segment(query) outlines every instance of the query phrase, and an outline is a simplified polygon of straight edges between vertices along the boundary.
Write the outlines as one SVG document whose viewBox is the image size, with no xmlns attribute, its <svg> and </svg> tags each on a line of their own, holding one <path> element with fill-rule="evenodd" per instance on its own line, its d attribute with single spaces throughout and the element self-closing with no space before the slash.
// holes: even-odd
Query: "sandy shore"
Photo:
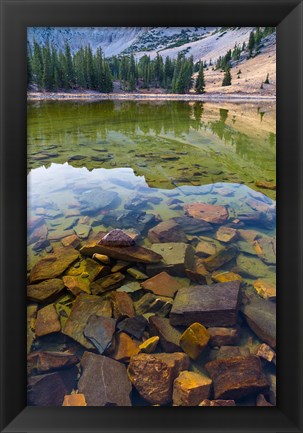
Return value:
<svg viewBox="0 0 303 433">
<path fill-rule="evenodd" d="M 111 93 L 107 94 L 94 92 L 89 93 L 56 93 L 28 92 L 27 97 L 28 101 L 55 100 L 81 100 L 85 101 L 98 100 L 157 100 L 155 101 L 168 100 L 213 101 L 213 102 L 226 100 L 237 101 L 274 101 L 276 100 L 275 96 L 267 96 L 255 94 L 224 94 L 216 93 L 194 94 L 157 94 L 127 93 Z"/>
</svg>

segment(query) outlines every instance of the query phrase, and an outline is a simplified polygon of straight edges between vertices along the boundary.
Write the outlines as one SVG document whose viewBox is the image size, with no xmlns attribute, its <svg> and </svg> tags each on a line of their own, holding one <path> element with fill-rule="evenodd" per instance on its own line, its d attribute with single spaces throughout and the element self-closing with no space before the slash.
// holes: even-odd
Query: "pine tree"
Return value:
<svg viewBox="0 0 303 433">
<path fill-rule="evenodd" d="M 43 49 L 43 68 L 42 85 L 44 89 L 49 90 L 53 90 L 54 88 L 54 73 L 53 69 L 51 52 L 50 47 L 48 42 L 47 42 Z"/>
<path fill-rule="evenodd" d="M 249 49 L 248 57 L 249 59 L 252 55 L 252 53 L 255 46 L 255 36 L 253 31 L 251 31 L 250 34 L 248 45 L 248 51 Z"/>
<path fill-rule="evenodd" d="M 69 88 L 73 88 L 73 87 L 75 83 L 75 79 L 73 63 L 70 46 L 69 45 L 67 41 L 65 44 L 65 55 L 64 70 L 65 80 Z"/>
<path fill-rule="evenodd" d="M 32 68 L 32 58 L 30 45 L 28 43 L 27 52 L 27 85 L 29 86 L 31 83 L 33 79 Z"/>
<path fill-rule="evenodd" d="M 39 89 L 42 89 L 43 85 L 43 63 L 42 52 L 40 47 L 36 41 L 34 40 L 33 44 L 34 46 L 33 50 L 32 69 L 34 81 L 37 85 Z"/>
<path fill-rule="evenodd" d="M 222 83 L 222 86 L 227 86 L 231 85 L 231 77 L 230 68 L 227 68 L 224 75 Z"/>
<path fill-rule="evenodd" d="M 198 93 L 205 93 L 205 84 L 204 71 L 203 64 L 201 63 L 197 78 L 195 87 L 195 91 Z"/>
</svg>

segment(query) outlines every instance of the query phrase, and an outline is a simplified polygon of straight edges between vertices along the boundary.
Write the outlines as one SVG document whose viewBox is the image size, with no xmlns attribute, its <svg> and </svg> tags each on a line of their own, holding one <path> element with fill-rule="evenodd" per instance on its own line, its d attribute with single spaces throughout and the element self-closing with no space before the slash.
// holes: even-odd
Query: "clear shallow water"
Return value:
<svg viewBox="0 0 303 433">
<path fill-rule="evenodd" d="M 275 108 L 269 105 L 261 107 L 251 104 L 235 104 L 223 105 L 182 102 L 122 102 L 104 101 L 84 104 L 64 101 L 60 103 L 56 102 L 28 103 L 28 218 L 42 216 L 45 222 L 34 237 L 31 231 L 28 238 L 28 271 L 55 246 L 61 246 L 61 239 L 86 226 L 87 233 L 81 236 L 82 245 L 98 232 L 118 228 L 136 231 L 138 236 L 137 243 L 150 248 L 151 244 L 147 237 L 148 230 L 163 220 L 184 218 L 184 205 L 199 202 L 223 206 L 228 209 L 230 226 L 245 230 L 255 230 L 266 245 L 275 240 L 276 230 L 275 205 L 275 190 L 260 189 L 255 186 L 256 181 L 275 183 Z M 275 286 L 275 254 L 271 254 L 267 263 L 252 243 L 238 237 L 228 245 L 235 245 L 241 258 L 241 264 L 234 259 L 222 266 L 219 270 L 238 272 L 237 267 L 242 267 L 243 286 L 247 287 L 260 277 Z M 216 240 L 217 225 L 207 232 L 187 226 L 184 228 L 188 243 L 195 248 L 200 241 L 214 241 L 219 248 L 225 248 L 228 244 Z M 61 350 L 66 343 L 59 334 L 51 334 L 34 342 L 34 350 Z M 242 321 L 241 345 L 247 346 L 261 342 Z M 68 315 L 74 296 L 66 291 L 55 303 L 65 307 Z M 191 283 L 185 274 L 180 280 L 185 286 Z M 127 274 L 123 284 L 134 279 Z M 49 242 L 37 247 L 40 241 L 45 239 Z"/>
</svg>

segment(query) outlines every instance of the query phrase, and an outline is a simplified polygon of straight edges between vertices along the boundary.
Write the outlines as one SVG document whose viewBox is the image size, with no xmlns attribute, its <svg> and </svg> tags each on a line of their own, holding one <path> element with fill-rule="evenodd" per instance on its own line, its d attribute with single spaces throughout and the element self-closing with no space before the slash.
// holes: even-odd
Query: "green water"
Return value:
<svg viewBox="0 0 303 433">
<path fill-rule="evenodd" d="M 241 104 L 224 105 L 196 102 L 174 101 L 161 102 L 147 101 L 106 101 L 86 103 L 65 101 L 61 102 L 48 101 L 28 103 L 28 168 L 32 169 L 42 166 L 48 167 L 52 163 L 61 164 L 67 162 L 74 167 L 85 167 L 89 170 L 100 168 L 131 167 L 136 175 L 143 176 L 150 187 L 156 187 L 172 189 L 179 185 L 204 185 L 216 182 L 226 182 L 243 183 L 275 199 L 275 191 L 255 188 L 255 181 L 266 181 L 275 182 L 276 173 L 275 168 L 275 107 L 271 105 Z"/>
<path fill-rule="evenodd" d="M 275 287 L 276 267 L 275 241 L 276 227 L 275 189 L 259 189 L 255 182 L 265 182 L 274 187 L 276 179 L 275 105 L 209 103 L 172 101 L 164 102 L 107 101 L 86 103 L 52 102 L 28 103 L 28 221 L 42 217 L 40 225 L 28 231 L 28 275 L 36 263 L 61 247 L 63 239 L 76 233 L 82 246 L 98 232 L 108 232 L 113 229 L 122 229 L 136 237 L 136 244 L 153 249 L 148 230 L 171 218 L 184 232 L 183 240 L 196 250 L 192 267 L 175 276 L 182 285 L 197 284 L 196 263 L 213 253 L 198 250 L 203 243 L 219 252 L 232 245 L 236 253 L 233 258 L 219 266 L 218 274 L 232 271 L 242 278 L 242 294 L 253 301 L 258 295 L 252 286 L 258 278 Z M 221 224 L 212 223 L 204 230 L 200 219 L 186 217 L 187 206 L 195 203 L 224 206 L 229 218 Z M 58 332 L 35 339 L 29 350 L 76 350 L 81 357 L 84 349 Z M 70 312 L 76 295 L 66 289 L 53 301 L 63 327 Z M 250 348 L 262 342 L 241 319 L 241 339 L 239 344 Z M 82 275 L 88 259 L 82 254 L 62 275 Z M 236 230 L 236 235 L 230 242 L 218 238 L 219 229 L 225 225 Z M 191 363 L 190 369 L 199 371 L 206 359 Z M 135 281 L 133 276 L 124 271 L 123 285 Z M 206 277 L 207 285 L 216 281 L 216 275 L 211 270 Z M 148 264 L 134 263 L 137 269 L 148 274 Z M 133 394 L 133 405 L 147 404 Z M 134 302 L 144 295 L 140 292 L 132 294 Z M 217 354 L 214 349 L 207 356 L 207 361 Z M 248 400 L 242 404 L 254 405 L 254 400 Z M 264 369 L 270 372 L 274 369 L 271 364 Z M 111 268 L 118 263 L 111 258 Z"/>
</svg>

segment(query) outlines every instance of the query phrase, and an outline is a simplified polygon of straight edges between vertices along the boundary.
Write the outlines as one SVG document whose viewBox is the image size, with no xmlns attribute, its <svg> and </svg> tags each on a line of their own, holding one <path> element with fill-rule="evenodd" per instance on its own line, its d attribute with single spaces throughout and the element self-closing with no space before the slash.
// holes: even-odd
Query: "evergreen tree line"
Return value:
<svg viewBox="0 0 303 433">
<path fill-rule="evenodd" d="M 36 84 L 39 90 L 53 91 L 62 90 L 68 90 L 80 88 L 100 91 L 104 93 L 109 93 L 113 91 L 113 80 L 120 81 L 120 89 L 127 91 L 133 91 L 137 88 L 148 88 L 152 87 L 163 88 L 172 93 L 187 93 L 192 85 L 192 75 L 194 71 L 193 57 L 187 58 L 180 53 L 176 60 L 168 57 L 164 60 L 159 54 L 153 59 L 146 55 L 136 61 L 133 54 L 106 58 L 99 47 L 94 54 L 90 45 L 81 48 L 73 54 L 67 41 L 63 50 L 59 50 L 48 43 L 42 46 L 34 40 L 32 48 L 28 47 L 27 71 L 28 79 L 28 84 Z"/>
</svg>

